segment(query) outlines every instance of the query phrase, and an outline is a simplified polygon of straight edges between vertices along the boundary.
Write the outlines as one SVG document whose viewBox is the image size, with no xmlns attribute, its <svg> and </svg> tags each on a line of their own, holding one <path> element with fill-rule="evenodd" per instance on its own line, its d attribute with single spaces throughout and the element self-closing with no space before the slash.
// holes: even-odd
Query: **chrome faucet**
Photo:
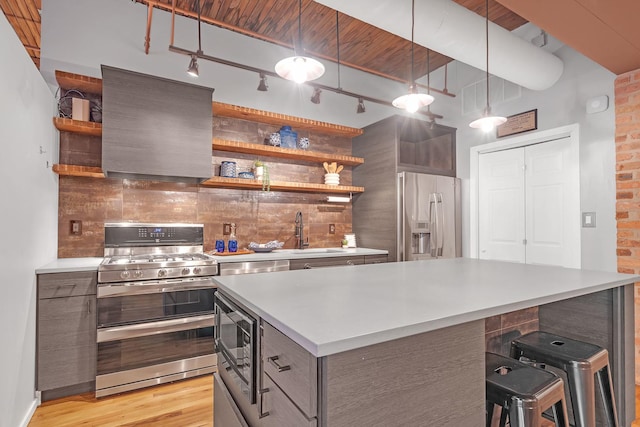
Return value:
<svg viewBox="0 0 640 427">
<path fill-rule="evenodd" d="M 296 246 L 299 250 L 309 246 L 308 242 L 304 243 L 304 229 L 302 213 L 301 211 L 297 211 L 295 219 L 295 228 Z"/>
</svg>

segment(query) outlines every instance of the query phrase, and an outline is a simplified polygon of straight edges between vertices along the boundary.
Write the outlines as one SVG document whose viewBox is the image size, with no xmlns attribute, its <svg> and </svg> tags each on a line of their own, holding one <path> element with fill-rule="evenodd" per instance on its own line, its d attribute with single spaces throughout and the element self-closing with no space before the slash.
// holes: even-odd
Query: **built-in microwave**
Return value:
<svg viewBox="0 0 640 427">
<path fill-rule="evenodd" d="M 218 355 L 218 371 L 224 370 L 239 389 L 248 402 L 252 404 L 256 403 L 257 371 L 256 367 L 257 355 L 257 343 L 256 339 L 257 329 L 257 321 L 234 303 L 217 291 L 214 302 L 216 320 L 215 337 L 216 350 Z"/>
</svg>

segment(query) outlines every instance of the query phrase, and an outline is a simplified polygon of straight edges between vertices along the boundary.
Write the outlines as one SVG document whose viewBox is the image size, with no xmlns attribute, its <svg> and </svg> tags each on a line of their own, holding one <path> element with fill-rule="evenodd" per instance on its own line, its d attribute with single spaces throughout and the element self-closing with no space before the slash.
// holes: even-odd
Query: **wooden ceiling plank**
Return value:
<svg viewBox="0 0 640 427">
<path fill-rule="evenodd" d="M 620 74 L 640 68 L 640 49 L 636 47 L 581 4 L 575 0 L 539 0 L 534 4 L 526 0 L 498 0 L 504 5 L 535 24 L 566 44 L 616 74 Z"/>
</svg>

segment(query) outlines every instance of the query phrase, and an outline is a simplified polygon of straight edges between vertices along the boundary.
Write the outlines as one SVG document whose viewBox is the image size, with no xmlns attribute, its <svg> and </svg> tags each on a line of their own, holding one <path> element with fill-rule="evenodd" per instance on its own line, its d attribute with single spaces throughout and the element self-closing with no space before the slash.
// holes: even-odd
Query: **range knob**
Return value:
<svg viewBox="0 0 640 427">
<path fill-rule="evenodd" d="M 141 278 L 143 275 L 144 274 L 142 270 L 136 270 L 134 273 L 134 277 L 137 278 Z"/>
<path fill-rule="evenodd" d="M 191 270 L 188 268 L 183 268 L 181 272 L 182 275 L 185 276 L 189 274 Z"/>
<path fill-rule="evenodd" d="M 126 270 L 120 273 L 120 277 L 123 279 L 128 279 L 130 276 L 130 272 Z"/>
<path fill-rule="evenodd" d="M 158 272 L 158 277 L 163 277 L 167 276 L 167 270 L 165 269 L 160 269 Z"/>
<path fill-rule="evenodd" d="M 201 273 L 202 269 L 200 267 L 196 267 L 193 269 L 193 273 L 196 274 L 196 275 Z"/>
</svg>

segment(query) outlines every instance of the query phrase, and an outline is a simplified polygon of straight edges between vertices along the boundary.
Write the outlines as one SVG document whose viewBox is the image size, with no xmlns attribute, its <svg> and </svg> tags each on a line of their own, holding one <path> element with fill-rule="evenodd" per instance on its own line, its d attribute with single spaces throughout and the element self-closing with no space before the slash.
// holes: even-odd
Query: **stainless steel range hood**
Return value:
<svg viewBox="0 0 640 427">
<path fill-rule="evenodd" d="M 102 65 L 103 85 L 103 112 L 102 167 L 107 177 L 195 182 L 200 182 L 212 177 L 212 97 L 213 89 Z"/>
</svg>

